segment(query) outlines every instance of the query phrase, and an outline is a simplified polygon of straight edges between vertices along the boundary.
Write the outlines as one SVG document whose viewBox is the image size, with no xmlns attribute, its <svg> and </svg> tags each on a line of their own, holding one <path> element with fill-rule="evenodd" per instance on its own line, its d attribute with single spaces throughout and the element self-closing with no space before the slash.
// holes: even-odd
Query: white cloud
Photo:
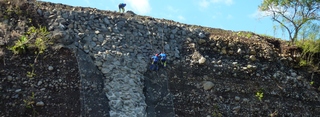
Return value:
<svg viewBox="0 0 320 117">
<path fill-rule="evenodd" d="M 135 12 L 142 15 L 145 15 L 151 12 L 151 7 L 149 3 L 149 0 L 124 0 L 126 4 L 130 6 L 132 8 L 133 12 Z"/>
<path fill-rule="evenodd" d="M 222 13 L 220 12 L 214 12 L 214 15 L 211 16 L 212 19 L 216 19 L 220 17 L 222 17 Z"/>
<path fill-rule="evenodd" d="M 286 15 L 287 16 L 292 17 L 294 16 L 290 16 L 295 14 L 289 13 L 291 12 L 282 7 L 272 6 L 274 7 L 269 7 L 271 8 L 267 11 L 262 11 L 259 9 L 258 9 L 253 13 L 248 16 L 252 18 L 256 18 L 260 19 L 264 17 L 271 16 L 272 16 L 274 12 L 276 12 L 274 13 L 280 12 Z"/>
<path fill-rule="evenodd" d="M 224 5 L 230 6 L 235 3 L 234 2 L 233 0 L 198 0 L 198 4 L 202 10 L 208 8 L 211 4 L 215 4 Z"/>
<path fill-rule="evenodd" d="M 211 2 L 216 3 L 220 2 L 222 0 L 211 0 Z"/>
<path fill-rule="evenodd" d="M 231 5 L 234 3 L 233 0 L 227 0 L 223 2 L 225 3 L 225 4 L 230 6 Z"/>
<path fill-rule="evenodd" d="M 169 6 L 167 6 L 167 10 L 170 12 L 176 13 L 180 10 L 173 8 L 175 7 Z"/>
<path fill-rule="evenodd" d="M 232 0 L 211 0 L 212 3 L 221 3 L 225 4 L 229 6 L 233 4 L 235 2 Z"/>
<path fill-rule="evenodd" d="M 83 0 L 88 4 L 90 4 L 90 1 L 88 0 Z"/>
<path fill-rule="evenodd" d="M 186 20 L 185 17 L 184 17 L 181 15 L 179 15 L 178 18 L 180 20 Z"/>
<path fill-rule="evenodd" d="M 251 18 L 255 18 L 260 19 L 269 15 L 271 15 L 267 12 L 265 12 L 258 9 L 259 10 L 257 10 L 253 13 L 248 16 Z"/>
<path fill-rule="evenodd" d="M 207 8 L 210 4 L 211 3 L 207 0 L 201 0 L 199 3 L 199 5 L 203 8 Z"/>
<path fill-rule="evenodd" d="M 216 19 L 218 17 L 216 16 L 212 16 L 212 19 Z"/>
<path fill-rule="evenodd" d="M 278 13 L 284 14 L 285 15 L 289 17 L 294 17 L 292 13 L 292 12 L 289 11 L 293 9 L 287 9 L 283 7 L 273 6 L 272 6 L 266 11 L 262 11 L 259 9 L 258 9 L 253 13 L 249 15 L 249 17 L 254 18 L 260 19 L 268 16 L 273 16 L 275 12 L 276 15 L 280 15 Z"/>
<path fill-rule="evenodd" d="M 229 14 L 227 17 L 227 19 L 230 19 L 228 20 L 233 19 L 233 16 Z"/>
</svg>

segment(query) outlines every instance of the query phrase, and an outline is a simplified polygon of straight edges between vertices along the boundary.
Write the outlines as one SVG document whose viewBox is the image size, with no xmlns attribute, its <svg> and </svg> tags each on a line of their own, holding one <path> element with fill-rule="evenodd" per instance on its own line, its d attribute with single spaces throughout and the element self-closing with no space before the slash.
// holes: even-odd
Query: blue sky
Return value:
<svg viewBox="0 0 320 117">
<path fill-rule="evenodd" d="M 240 31 L 249 31 L 254 32 L 260 34 L 264 34 L 277 37 L 278 38 L 287 39 L 280 30 L 274 31 L 273 27 L 275 23 L 268 17 L 261 17 L 265 14 L 259 11 L 258 7 L 262 2 L 262 0 L 197 0 L 42 0 L 56 3 L 60 3 L 75 6 L 80 6 L 96 8 L 101 10 L 105 10 L 118 11 L 118 3 L 126 3 L 127 5 L 125 9 L 130 10 L 140 15 L 145 15 L 157 18 L 163 19 L 168 19 L 183 23 L 194 25 L 198 25 L 215 28 L 219 28 L 227 30 Z"/>
</svg>

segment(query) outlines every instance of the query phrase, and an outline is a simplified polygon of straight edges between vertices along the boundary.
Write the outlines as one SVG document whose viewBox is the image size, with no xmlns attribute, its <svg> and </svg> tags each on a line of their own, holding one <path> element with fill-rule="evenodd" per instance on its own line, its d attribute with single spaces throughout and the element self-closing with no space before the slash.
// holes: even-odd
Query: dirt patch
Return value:
<svg viewBox="0 0 320 117">
<path fill-rule="evenodd" d="M 75 56 L 70 50 L 66 49 L 55 50 L 47 49 L 47 51 L 36 59 L 36 55 L 32 53 L 28 53 L 21 55 L 13 55 L 10 51 L 5 49 L 4 52 L 4 57 L 1 57 L 0 68 L 0 104 L 4 106 L 0 106 L 0 116 L 39 116 L 37 117 L 46 116 L 79 116 L 81 108 L 80 103 L 79 76 L 77 64 Z M 28 74 L 32 73 L 34 71 L 33 77 L 27 77 Z"/>
</svg>

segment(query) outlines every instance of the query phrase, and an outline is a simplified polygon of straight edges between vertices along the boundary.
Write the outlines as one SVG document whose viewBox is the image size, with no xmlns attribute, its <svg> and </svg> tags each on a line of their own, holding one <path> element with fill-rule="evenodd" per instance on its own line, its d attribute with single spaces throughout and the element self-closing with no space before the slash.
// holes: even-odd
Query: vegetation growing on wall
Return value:
<svg viewBox="0 0 320 117">
<path fill-rule="evenodd" d="M 12 51 L 15 54 L 22 54 L 26 52 L 28 50 L 34 50 L 35 54 L 39 54 L 43 53 L 46 48 L 47 48 L 47 44 L 52 44 L 49 38 L 48 37 L 49 32 L 47 31 L 46 27 L 44 27 L 40 26 L 40 28 L 32 27 L 29 28 L 25 35 L 22 35 L 19 40 L 16 41 L 14 45 L 9 47 L 8 49 Z"/>
<path fill-rule="evenodd" d="M 312 66 L 316 67 L 319 66 L 319 61 L 314 59 L 317 58 L 319 56 L 320 50 L 320 39 L 315 40 L 311 39 L 308 39 L 304 40 L 300 40 L 296 42 L 297 45 L 302 48 L 301 59 L 299 64 L 301 65 L 299 66 Z"/>
<path fill-rule="evenodd" d="M 9 46 L 8 49 L 12 51 L 15 54 L 22 54 L 27 52 L 36 54 L 36 57 L 33 64 L 29 64 L 32 69 L 31 71 L 27 72 L 27 77 L 32 78 L 36 75 L 34 72 L 35 69 L 34 66 L 35 63 L 37 63 L 37 60 L 40 54 L 44 53 L 48 45 L 53 44 L 49 37 L 48 36 L 49 32 L 47 31 L 46 27 L 38 26 L 41 28 L 31 27 L 29 28 L 25 35 L 22 35 L 19 40 L 16 41 L 13 46 Z"/>
</svg>

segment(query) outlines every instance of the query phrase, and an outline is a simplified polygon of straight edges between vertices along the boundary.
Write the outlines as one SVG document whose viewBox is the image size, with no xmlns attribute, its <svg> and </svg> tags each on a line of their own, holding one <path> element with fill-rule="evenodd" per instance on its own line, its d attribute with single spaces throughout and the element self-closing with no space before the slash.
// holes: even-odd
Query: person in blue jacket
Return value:
<svg viewBox="0 0 320 117">
<path fill-rule="evenodd" d="M 159 59 L 158 57 L 160 56 L 157 54 L 151 57 L 152 61 L 152 65 L 150 66 L 150 70 L 158 70 L 158 64 L 157 66 Z"/>
<path fill-rule="evenodd" d="M 122 9 L 122 13 L 124 13 L 126 4 L 125 3 L 121 3 L 117 6 L 119 7 L 119 11 L 120 13 Z"/>
<path fill-rule="evenodd" d="M 166 57 L 167 57 L 165 53 L 161 52 L 160 51 L 159 56 L 161 61 L 161 65 L 163 65 L 163 67 L 166 67 Z"/>
</svg>

